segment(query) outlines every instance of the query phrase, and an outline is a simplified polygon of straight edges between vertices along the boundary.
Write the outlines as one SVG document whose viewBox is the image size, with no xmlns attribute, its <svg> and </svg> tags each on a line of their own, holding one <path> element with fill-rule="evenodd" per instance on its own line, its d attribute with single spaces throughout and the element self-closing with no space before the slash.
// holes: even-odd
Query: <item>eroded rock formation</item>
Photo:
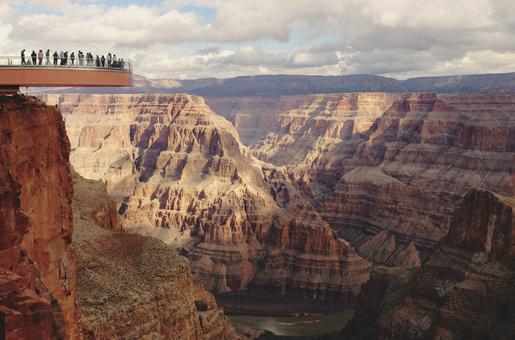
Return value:
<svg viewBox="0 0 515 340">
<path fill-rule="evenodd" d="M 468 190 L 475 187 L 484 187 L 508 196 L 515 196 L 515 96 L 510 94 L 446 95 L 424 94 L 388 94 L 360 93 L 354 94 L 295 96 L 263 100 L 267 105 L 261 105 L 258 99 L 217 98 L 211 99 L 221 114 L 234 115 L 233 121 L 238 122 L 238 117 L 252 116 L 253 136 L 258 136 L 259 141 L 249 140 L 254 154 L 261 159 L 285 166 L 294 173 L 297 187 L 309 191 L 317 209 L 325 219 L 356 247 L 360 255 L 383 264 L 396 252 L 395 262 L 402 262 L 402 258 L 412 258 L 407 262 L 417 263 L 410 242 L 414 245 L 419 257 L 424 258 L 437 241 L 447 232 L 452 213 Z M 387 235 L 386 242 L 369 241 L 382 248 L 377 252 L 369 252 L 363 242 L 384 231 L 379 238 Z M 252 110 L 248 102 L 256 103 L 260 109 Z M 238 127 L 248 133 L 247 127 Z"/>
<path fill-rule="evenodd" d="M 77 171 L 85 177 L 105 181 L 108 189 L 121 202 L 120 211 L 124 218 L 124 227 L 145 235 L 151 235 L 177 247 L 190 259 L 195 276 L 210 290 L 220 292 L 244 290 L 250 286 L 257 291 L 270 291 L 319 299 L 336 298 L 346 301 L 352 301 L 363 282 L 367 281 L 369 264 L 355 253 L 349 244 L 334 233 L 297 188 L 300 184 L 293 184 L 286 169 L 258 161 L 245 146 L 240 143 L 236 130 L 230 122 L 212 112 L 201 98 L 187 95 L 129 95 L 99 96 L 72 95 L 45 98 L 58 104 L 65 114 L 73 151 L 71 161 Z"/>
<path fill-rule="evenodd" d="M 82 331 L 87 339 L 139 339 L 143 338 L 162 339 L 238 339 L 239 337 L 221 309 L 217 306 L 213 296 L 193 281 L 189 264 L 185 258 L 176 254 L 175 250 L 156 239 L 139 235 L 121 232 L 116 218 L 98 218 L 118 215 L 113 208 L 113 200 L 108 196 L 103 183 L 84 179 L 77 175 L 74 178 L 74 219 L 75 229 L 73 244 L 77 252 L 77 302 L 81 315 Z"/>
<path fill-rule="evenodd" d="M 419 94 L 409 95 L 396 101 L 369 130 L 367 139 L 359 144 L 354 155 L 346 164 L 347 169 L 355 169 L 342 177 L 333 196 L 326 198 L 323 210 L 323 216 L 346 235 L 353 234 L 364 236 L 387 230 L 394 232 L 397 238 L 405 243 L 412 241 L 422 250 L 431 248 L 448 230 L 451 213 L 458 205 L 466 191 L 475 187 L 487 188 L 508 196 L 515 196 L 515 119 L 513 113 L 515 109 L 515 95 L 440 96 Z M 366 173 L 361 166 L 374 167 L 384 175 L 393 179 L 396 183 L 378 185 L 369 178 L 364 180 L 346 179 L 350 174 L 359 172 L 361 176 Z"/>
<path fill-rule="evenodd" d="M 7 339 L 39 339 L 62 338 L 74 339 L 80 337 L 75 300 L 75 260 L 70 246 L 73 229 L 72 220 L 72 183 L 68 158 L 70 149 L 61 115 L 57 109 L 49 107 L 30 97 L 15 96 L 11 97 L 0 96 L 0 311 L 5 317 Z"/>
<path fill-rule="evenodd" d="M 514 280 L 515 260 L 515 252 L 513 238 L 515 231 L 515 200 L 482 190 L 472 190 L 465 197 L 461 206 L 454 215 L 449 232 L 420 269 L 393 268 L 378 268 L 374 270 L 371 279 L 364 287 L 359 299 L 356 313 L 346 330 L 346 336 L 364 339 L 376 338 L 381 339 L 402 338 L 421 339 L 512 339 L 515 332 L 515 284 Z"/>
</svg>

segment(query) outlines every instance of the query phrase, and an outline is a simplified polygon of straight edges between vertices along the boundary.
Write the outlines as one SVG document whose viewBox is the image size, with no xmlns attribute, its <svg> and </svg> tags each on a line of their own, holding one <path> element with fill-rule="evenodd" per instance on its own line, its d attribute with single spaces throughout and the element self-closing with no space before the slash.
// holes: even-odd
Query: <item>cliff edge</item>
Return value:
<svg viewBox="0 0 515 340">
<path fill-rule="evenodd" d="M 5 315 L 6 339 L 41 339 L 60 338 L 75 339 L 80 337 L 75 306 L 75 263 L 72 249 L 70 245 L 73 231 L 72 216 L 72 182 L 68 160 L 70 148 L 61 114 L 56 108 L 47 106 L 33 98 L 18 96 L 8 97 L 0 96 L 0 312 Z"/>
</svg>

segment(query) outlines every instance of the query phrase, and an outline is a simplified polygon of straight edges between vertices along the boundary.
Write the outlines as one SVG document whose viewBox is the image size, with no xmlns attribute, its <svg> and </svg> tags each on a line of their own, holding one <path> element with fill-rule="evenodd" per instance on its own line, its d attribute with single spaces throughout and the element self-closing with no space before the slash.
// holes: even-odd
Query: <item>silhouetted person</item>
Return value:
<svg viewBox="0 0 515 340">
<path fill-rule="evenodd" d="M 56 50 L 53 55 L 53 65 L 56 66 L 58 65 L 59 55 Z"/>
<path fill-rule="evenodd" d="M 21 65 L 24 66 L 26 65 L 25 54 L 25 50 L 24 48 L 21 52 Z"/>
<path fill-rule="evenodd" d="M 46 60 L 46 65 L 50 65 L 50 51 L 48 48 L 45 54 Z"/>
<path fill-rule="evenodd" d="M 43 58 L 43 54 L 42 50 L 39 50 L 37 54 L 38 61 L 38 65 L 41 66 L 42 64 Z"/>
<path fill-rule="evenodd" d="M 83 62 L 84 58 L 83 52 L 79 50 L 78 54 L 79 66 L 83 66 Z"/>
<path fill-rule="evenodd" d="M 112 67 L 115 68 L 117 67 L 117 61 L 115 53 L 113 56 Z"/>
<path fill-rule="evenodd" d="M 102 55 L 100 60 L 101 62 L 101 67 L 103 68 L 105 67 L 105 63 L 106 59 L 105 59 L 104 55 Z"/>
<path fill-rule="evenodd" d="M 112 66 L 112 57 L 111 53 L 108 53 L 107 56 L 107 66 L 110 67 Z"/>
<path fill-rule="evenodd" d="M 98 55 L 96 57 L 96 67 L 100 67 L 100 59 Z"/>
<path fill-rule="evenodd" d="M 61 66 L 64 65 L 64 61 L 65 61 L 64 57 L 64 53 L 62 50 L 59 55 L 60 63 Z"/>
<path fill-rule="evenodd" d="M 120 68 L 123 69 L 124 69 L 125 63 L 126 62 L 122 59 L 124 58 L 120 59 Z"/>
<path fill-rule="evenodd" d="M 72 65 L 74 65 L 75 59 L 75 55 L 73 51 L 70 56 L 71 64 Z"/>
<path fill-rule="evenodd" d="M 33 50 L 31 54 L 32 64 L 33 65 L 37 65 L 37 55 L 35 51 Z"/>
</svg>

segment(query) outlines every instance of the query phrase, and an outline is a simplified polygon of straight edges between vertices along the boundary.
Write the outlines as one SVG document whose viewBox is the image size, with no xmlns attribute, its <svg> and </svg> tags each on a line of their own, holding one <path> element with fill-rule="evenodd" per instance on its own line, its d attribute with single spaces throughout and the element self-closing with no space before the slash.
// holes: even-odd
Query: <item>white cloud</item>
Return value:
<svg viewBox="0 0 515 340">
<path fill-rule="evenodd" d="M 110 51 L 135 59 L 136 72 L 157 76 L 188 77 L 212 76 L 223 77 L 247 74 L 272 73 L 339 74 L 343 72 L 374 73 L 400 76 L 468 72 L 511 71 L 513 66 L 511 58 L 515 52 L 515 6 L 512 0 L 355 0 L 270 0 L 252 1 L 230 0 L 165 0 L 159 5 L 106 6 L 94 1 L 79 4 L 72 0 L 26 0 L 21 7 L 18 0 L 0 4 L 0 54 L 17 54 L 21 48 L 79 49 L 100 53 Z M 197 11 L 197 7 L 206 7 L 206 11 Z M 44 7 L 49 10 L 37 10 Z"/>
</svg>

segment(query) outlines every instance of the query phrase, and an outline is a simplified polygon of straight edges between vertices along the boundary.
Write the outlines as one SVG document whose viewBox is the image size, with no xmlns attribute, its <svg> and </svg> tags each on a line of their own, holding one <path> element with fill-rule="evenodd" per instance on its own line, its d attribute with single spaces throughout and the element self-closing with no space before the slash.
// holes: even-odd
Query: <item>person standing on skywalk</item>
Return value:
<svg viewBox="0 0 515 340">
<path fill-rule="evenodd" d="M 38 65 L 40 66 L 42 65 L 43 57 L 43 53 L 41 49 L 40 49 L 37 54 L 38 61 Z"/>
<path fill-rule="evenodd" d="M 31 54 L 32 64 L 32 65 L 36 66 L 34 65 L 37 65 L 37 55 L 34 49 Z"/>
</svg>

